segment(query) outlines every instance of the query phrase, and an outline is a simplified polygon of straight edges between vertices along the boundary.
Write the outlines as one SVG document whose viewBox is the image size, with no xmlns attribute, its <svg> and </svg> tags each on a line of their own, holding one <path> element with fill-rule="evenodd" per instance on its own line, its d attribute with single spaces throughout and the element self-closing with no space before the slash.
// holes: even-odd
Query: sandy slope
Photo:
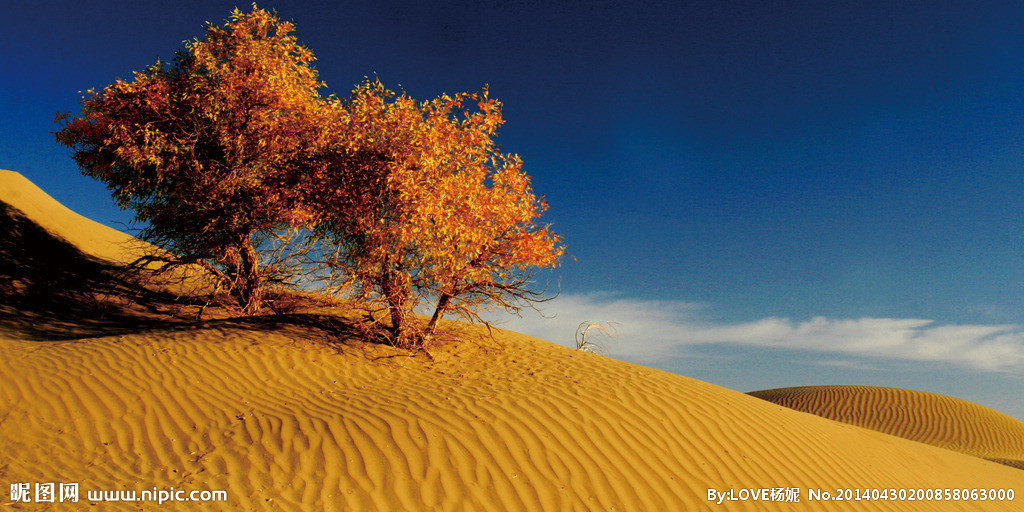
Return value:
<svg viewBox="0 0 1024 512">
<path fill-rule="evenodd" d="M 126 244 L 139 243 L 135 238 L 75 213 L 51 197 L 19 173 L 0 169 L 0 201 L 19 210 L 45 230 L 64 239 L 86 254 L 102 259 L 126 263 L 130 252 L 125 250 Z"/>
<path fill-rule="evenodd" d="M 943 395 L 900 389 L 860 386 L 810 386 L 757 391 L 749 394 L 783 406 L 839 421 L 999 462 L 1024 469 L 1024 422 L 987 407 Z"/>
<path fill-rule="evenodd" d="M 350 319 L 321 313 L 260 319 L 93 327 L 87 335 L 63 336 L 0 331 L 0 504 L 11 510 L 608 510 L 631 511 L 722 510 L 1021 510 L 1024 482 L 1020 471 L 966 455 L 805 414 L 707 383 L 574 350 L 501 330 L 492 340 L 482 328 L 446 323 L 446 344 L 413 356 L 364 342 Z M 8 484 L 17 482 L 78 482 L 82 489 L 144 489 L 227 490 L 227 503 L 173 503 L 45 505 L 6 502 Z M 808 488 L 947 488 L 1013 488 L 1013 502 L 808 502 Z M 800 504 L 727 500 L 721 507 L 708 501 L 708 489 L 799 487 Z"/>
<path fill-rule="evenodd" d="M 159 280 L 147 278 L 144 287 L 135 272 L 126 272 L 123 265 L 152 247 L 132 237 L 75 214 L 17 173 L 0 170 L 0 330 L 25 338 L 45 340 L 70 339 L 121 332 L 130 332 L 144 325 L 167 326 L 167 318 L 158 312 L 157 304 L 171 302 L 179 289 L 196 287 L 197 280 L 189 278 L 190 269 L 183 268 Z M 174 308 L 198 310 L 197 302 L 178 301 L 170 305 Z"/>
<path fill-rule="evenodd" d="M 228 490 L 230 507 L 179 505 L 180 510 L 690 510 L 708 507 L 706 490 L 780 486 L 881 488 L 956 487 L 1014 488 L 1018 499 L 1024 499 L 1021 471 L 960 454 L 799 413 L 727 389 L 510 334 L 500 335 L 501 348 L 480 348 L 468 341 L 454 350 L 435 353 L 435 362 L 397 355 L 381 347 L 325 343 L 335 337 L 314 327 L 220 322 L 177 331 L 155 331 L 126 336 L 50 343 L 1 341 L 0 452 L 5 453 L 2 480 L 80 482 L 83 488 L 166 487 Z M 828 507 L 805 502 L 803 510 L 1019 510 L 1020 503 L 835 503 Z M 793 505 L 732 502 L 724 510 L 793 510 Z M 462 333 L 457 336 L 489 345 L 479 334 Z"/>
</svg>

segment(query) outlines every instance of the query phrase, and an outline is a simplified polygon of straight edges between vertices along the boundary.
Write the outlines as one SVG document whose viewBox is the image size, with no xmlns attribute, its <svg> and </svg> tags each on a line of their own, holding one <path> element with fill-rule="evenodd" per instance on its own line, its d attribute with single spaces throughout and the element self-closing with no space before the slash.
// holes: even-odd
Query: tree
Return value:
<svg viewBox="0 0 1024 512">
<path fill-rule="evenodd" d="M 83 99 L 81 116 L 57 115 L 64 127 L 55 135 L 60 143 L 73 149 L 74 158 L 85 174 L 105 182 L 120 207 L 134 209 L 135 219 L 145 225 L 139 236 L 171 253 L 149 256 L 165 262 L 164 269 L 183 264 L 201 264 L 216 274 L 246 314 L 260 310 L 267 284 L 288 279 L 289 267 L 283 260 L 267 261 L 268 248 L 282 232 L 311 225 L 311 214 L 299 192 L 301 163 L 316 150 L 327 129 L 325 122 L 340 105 L 317 94 L 322 85 L 312 64 L 314 54 L 291 35 L 294 26 L 253 5 L 253 12 L 245 14 L 236 9 L 223 27 L 208 25 L 204 40 L 194 40 L 170 63 L 158 62 L 128 81 L 118 80 L 98 92 L 92 89 Z"/>
<path fill-rule="evenodd" d="M 564 251 L 559 236 L 535 222 L 548 206 L 532 192 L 518 155 L 499 153 L 494 137 L 503 121 L 500 103 L 488 97 L 487 90 L 419 102 L 386 89 L 379 81 L 365 81 L 346 101 L 322 96 L 312 53 L 292 36 L 293 26 L 254 6 L 250 14 L 236 9 L 223 27 L 208 25 L 204 39 L 190 42 L 171 63 L 157 62 L 128 81 L 119 80 L 82 98 L 81 115 L 61 114 L 57 140 L 71 149 L 84 174 L 105 182 L 120 207 L 132 209 L 143 227 L 139 236 L 167 252 L 149 255 L 145 262 L 161 262 L 164 270 L 197 263 L 214 273 L 247 315 L 260 311 L 268 284 L 289 283 L 301 272 L 324 268 L 321 284 L 355 292 L 357 298 L 381 307 L 374 321 L 385 322 L 395 344 L 410 346 L 425 342 L 446 313 L 477 321 L 481 307 L 496 306 L 512 311 L 543 296 L 528 288 L 535 269 L 555 266 Z M 426 301 L 433 305 L 433 317 L 421 328 L 411 316 Z M 301 247 L 310 258 L 300 263 L 292 248 Z M 281 240 L 290 236 L 303 242 L 283 248 Z"/>
<path fill-rule="evenodd" d="M 328 260 L 343 289 L 354 289 L 358 297 L 378 306 L 393 341 L 400 346 L 417 346 L 430 338 L 442 316 L 453 314 L 467 320 L 480 320 L 480 308 L 498 306 L 515 313 L 526 303 L 542 298 L 528 287 L 536 268 L 554 267 L 564 251 L 560 237 L 535 221 L 548 208 L 543 199 L 534 196 L 518 155 L 499 153 L 494 137 L 503 120 L 500 103 L 488 97 L 488 92 L 445 95 L 429 102 L 417 102 L 405 94 L 397 95 L 377 81 L 367 81 L 354 90 L 339 118 L 332 155 L 319 161 L 319 167 L 309 170 L 309 194 L 319 205 L 317 235 L 338 247 L 337 256 Z M 416 326 L 411 316 L 418 306 L 429 300 L 434 312 L 425 327 Z"/>
</svg>

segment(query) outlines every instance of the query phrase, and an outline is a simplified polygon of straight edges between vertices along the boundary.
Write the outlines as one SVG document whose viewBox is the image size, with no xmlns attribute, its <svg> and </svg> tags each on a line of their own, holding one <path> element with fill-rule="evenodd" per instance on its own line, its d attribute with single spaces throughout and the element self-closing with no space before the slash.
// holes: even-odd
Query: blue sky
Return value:
<svg viewBox="0 0 1024 512">
<path fill-rule="evenodd" d="M 620 321 L 619 342 L 608 342 L 610 355 L 699 378 L 741 391 L 803 384 L 858 384 L 903 387 L 952 395 L 991 406 L 1024 420 L 1024 106 L 1024 5 L 1019 2 L 887 2 L 865 0 L 846 2 L 386 2 L 261 2 L 297 24 L 300 39 L 313 50 L 328 91 L 344 95 L 367 74 L 421 99 L 489 86 L 505 106 L 506 123 L 499 138 L 504 150 L 518 153 L 551 208 L 547 215 L 575 258 L 547 277 L 560 282 L 562 294 L 544 309 L 550 320 L 532 314 L 507 325 L 568 345 L 579 320 Z M 77 110 L 78 91 L 100 87 L 164 58 L 201 33 L 205 20 L 220 24 L 236 3 L 215 1 L 22 3 L 5 8 L 6 28 L 0 35 L 0 168 L 19 171 L 73 210 L 116 227 L 131 217 L 116 209 L 102 186 L 80 175 L 67 153 L 53 141 L 55 112 Z"/>
</svg>

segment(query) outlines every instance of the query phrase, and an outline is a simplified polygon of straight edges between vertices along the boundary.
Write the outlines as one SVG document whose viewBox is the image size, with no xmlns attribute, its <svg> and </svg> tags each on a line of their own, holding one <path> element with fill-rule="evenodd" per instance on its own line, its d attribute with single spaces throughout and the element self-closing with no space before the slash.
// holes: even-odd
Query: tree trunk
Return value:
<svg viewBox="0 0 1024 512">
<path fill-rule="evenodd" d="M 435 311 L 432 316 L 424 331 L 424 339 L 429 339 L 432 335 L 438 322 L 443 316 L 451 299 L 450 295 L 445 293 L 440 296 Z"/>
<path fill-rule="evenodd" d="M 390 329 L 393 338 L 393 342 L 398 346 L 405 347 L 410 344 L 406 315 L 402 301 L 395 297 L 389 296 L 388 301 L 390 314 L 392 325 Z"/>
<path fill-rule="evenodd" d="M 401 256 L 385 255 L 382 267 L 383 271 L 377 277 L 377 284 L 387 303 L 391 324 L 390 328 L 386 328 L 391 336 L 391 343 L 402 348 L 411 348 L 418 343 L 414 331 L 408 321 L 408 308 L 411 291 L 407 283 L 407 277 L 400 268 Z"/>
<path fill-rule="evenodd" d="M 232 293 L 235 297 L 244 314 L 253 315 L 259 312 L 263 307 L 264 278 L 259 263 L 259 256 L 252 244 L 251 237 L 247 235 L 238 248 L 239 256 L 239 262 L 235 273 Z"/>
<path fill-rule="evenodd" d="M 380 283 L 381 290 L 387 300 L 391 324 L 389 330 L 392 336 L 392 342 L 397 346 L 404 348 L 410 348 L 416 345 L 417 341 L 414 330 L 409 323 L 409 314 L 408 307 L 410 291 L 401 281 L 398 276 L 401 272 L 392 270 L 386 272 Z"/>
</svg>

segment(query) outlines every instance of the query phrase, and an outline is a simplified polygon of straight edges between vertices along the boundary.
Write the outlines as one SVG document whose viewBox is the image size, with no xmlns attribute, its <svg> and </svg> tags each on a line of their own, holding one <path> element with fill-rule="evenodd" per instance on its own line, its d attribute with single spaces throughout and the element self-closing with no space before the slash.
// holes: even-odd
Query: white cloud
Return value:
<svg viewBox="0 0 1024 512">
<path fill-rule="evenodd" d="M 648 363 L 677 354 L 688 346 L 711 344 L 731 344 L 745 346 L 788 349 L 803 349 L 828 353 L 881 358 L 944 363 L 990 371 L 1024 371 L 1024 328 L 1018 325 L 944 325 L 924 319 L 861 318 L 857 319 L 832 319 L 821 317 L 802 322 L 775 317 L 740 323 L 724 323 L 707 321 L 702 314 L 709 307 L 705 304 L 676 301 L 650 301 L 629 299 L 615 293 L 564 294 L 543 306 L 544 318 L 533 313 L 509 320 L 502 327 L 573 347 L 575 329 L 583 321 L 610 321 L 619 323 L 619 342 L 605 342 L 609 355 L 640 362 Z"/>
<path fill-rule="evenodd" d="M 496 317 L 498 326 L 567 346 L 574 346 L 574 335 L 581 322 L 592 321 L 616 322 L 618 334 L 617 340 L 602 341 L 609 353 L 616 357 L 648 362 L 674 353 L 680 344 L 680 336 L 691 320 L 697 317 L 706 306 L 696 303 L 669 301 L 649 301 L 630 299 L 612 293 L 594 293 L 590 294 L 564 294 L 541 306 L 543 316 L 525 309 L 522 318 Z"/>
</svg>

